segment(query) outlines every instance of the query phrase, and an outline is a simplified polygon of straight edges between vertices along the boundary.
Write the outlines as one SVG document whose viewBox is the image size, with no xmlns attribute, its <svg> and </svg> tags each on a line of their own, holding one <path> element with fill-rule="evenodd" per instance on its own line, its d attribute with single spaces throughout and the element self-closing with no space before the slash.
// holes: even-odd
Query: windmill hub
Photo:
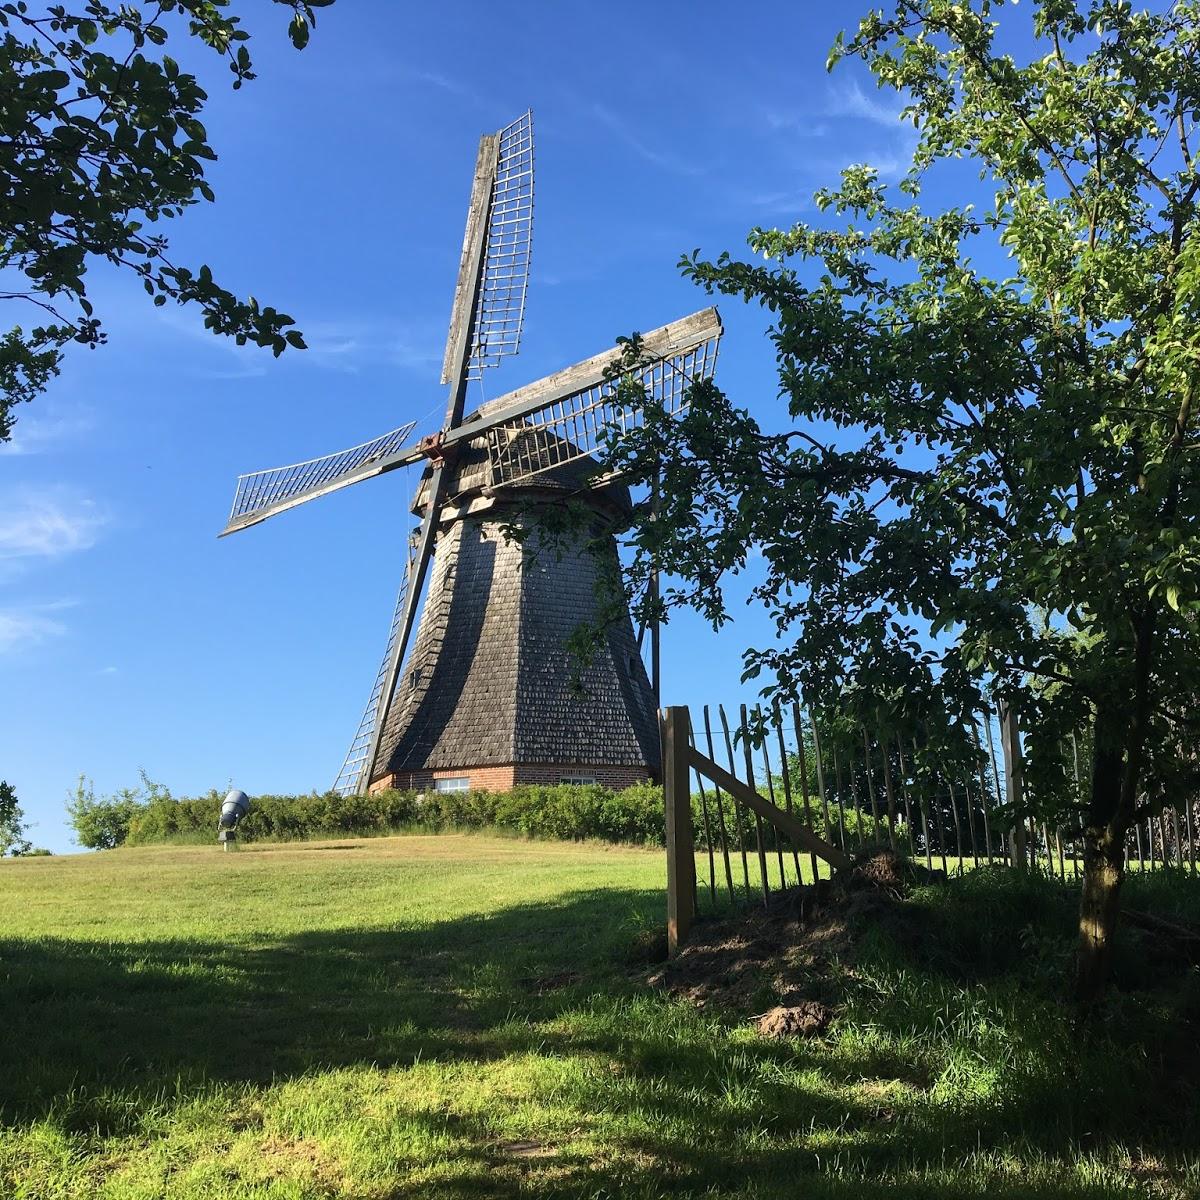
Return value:
<svg viewBox="0 0 1200 1200">
<path fill-rule="evenodd" d="M 240 477 L 226 535 L 317 497 L 423 459 L 427 465 L 412 508 L 423 520 L 409 551 L 386 650 L 366 710 L 335 786 L 344 795 L 391 786 L 456 790 L 550 781 L 629 783 L 658 774 L 657 704 L 626 609 L 616 621 L 606 607 L 603 639 L 587 664 L 569 655 L 567 641 L 581 625 L 600 626 L 602 596 L 619 597 L 620 568 L 610 522 L 629 511 L 629 491 L 604 473 L 599 457 L 607 431 L 635 426 L 642 414 L 635 390 L 619 393 L 610 372 L 621 360 L 620 349 L 609 350 L 517 390 L 464 417 L 467 383 L 519 349 L 531 250 L 533 195 L 532 117 L 530 113 L 480 142 L 442 375 L 449 390 L 444 428 L 411 444 L 414 421 L 349 450 Z M 643 336 L 641 360 L 626 374 L 670 414 L 686 410 L 691 384 L 711 377 L 722 328 L 716 309 L 708 308 Z M 559 537 L 539 556 L 545 506 L 570 497 L 584 499 L 591 518 L 574 537 Z M 418 627 L 415 614 L 428 577 L 429 587 Z"/>
<path fill-rule="evenodd" d="M 417 448 L 421 455 L 436 465 L 443 465 L 452 460 L 457 455 L 458 447 L 453 445 L 447 448 L 445 441 L 445 431 L 439 431 L 418 440 Z"/>
</svg>

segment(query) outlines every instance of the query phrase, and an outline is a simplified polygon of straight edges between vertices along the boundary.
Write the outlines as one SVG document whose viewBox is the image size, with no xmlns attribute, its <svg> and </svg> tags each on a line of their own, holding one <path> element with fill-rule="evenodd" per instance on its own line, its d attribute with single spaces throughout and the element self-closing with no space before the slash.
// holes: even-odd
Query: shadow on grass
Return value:
<svg viewBox="0 0 1200 1200">
<path fill-rule="evenodd" d="M 805 1196 L 927 1196 L 946 1172 L 944 1195 L 1047 1196 L 1096 1194 L 1024 1173 L 964 1192 L 958 1165 L 972 1156 L 1030 1153 L 1069 1163 L 1082 1138 L 1113 1135 L 1147 1155 L 1174 1156 L 1180 1144 L 1178 1122 L 1169 1130 L 1158 1107 L 1129 1097 L 1135 1080 L 1104 1075 L 1090 1093 L 1059 1071 L 1063 1058 L 1050 1057 L 1041 1069 L 995 1064 L 1013 1072 L 1009 1085 L 946 1089 L 947 1072 L 969 1069 L 951 1058 L 930 1070 L 926 1085 L 916 1086 L 869 1041 L 831 1045 L 763 1042 L 657 996 L 647 996 L 631 953 L 638 931 L 659 914 L 662 893 L 611 889 L 445 921 L 420 929 L 315 931 L 266 942 L 87 943 L 53 939 L 0 942 L 0 1117 L 14 1125 L 46 1117 L 67 1133 L 139 1137 L 149 1108 L 203 1094 L 220 1083 L 258 1085 L 366 1063 L 386 1067 L 431 1060 L 483 1064 L 524 1052 L 582 1057 L 589 1066 L 556 1085 L 565 1108 L 614 1120 L 612 1161 L 538 1157 L 541 1148 L 508 1150 L 484 1116 L 407 1111 L 404 1119 L 457 1142 L 455 1175 L 439 1184 L 440 1195 L 684 1195 L 717 1188 L 763 1196 L 792 1194 L 802 1176 Z M 391 1194 L 428 1194 L 428 1183 Z"/>
</svg>

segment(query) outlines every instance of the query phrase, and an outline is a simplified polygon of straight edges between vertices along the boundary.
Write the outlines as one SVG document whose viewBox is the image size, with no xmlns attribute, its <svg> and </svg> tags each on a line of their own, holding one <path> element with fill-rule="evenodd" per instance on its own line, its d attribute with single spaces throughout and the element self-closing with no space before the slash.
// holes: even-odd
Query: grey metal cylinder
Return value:
<svg viewBox="0 0 1200 1200">
<path fill-rule="evenodd" d="M 221 807 L 218 828 L 223 830 L 236 828 L 237 824 L 249 811 L 249 797 L 242 791 L 238 789 L 232 789 L 226 796 Z"/>
</svg>

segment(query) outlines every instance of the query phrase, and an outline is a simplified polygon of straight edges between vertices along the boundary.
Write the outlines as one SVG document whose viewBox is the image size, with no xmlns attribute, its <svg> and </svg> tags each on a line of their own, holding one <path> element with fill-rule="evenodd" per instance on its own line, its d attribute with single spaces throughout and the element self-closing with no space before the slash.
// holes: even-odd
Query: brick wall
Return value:
<svg viewBox="0 0 1200 1200">
<path fill-rule="evenodd" d="M 557 785 L 564 777 L 576 776 L 592 778 L 597 784 L 616 790 L 650 781 L 652 777 L 645 768 L 626 766 L 600 766 L 581 764 L 525 764 L 491 765 L 393 774 L 371 783 L 369 790 L 372 794 L 390 787 L 400 790 L 426 791 L 433 789 L 436 780 L 467 777 L 471 790 L 506 791 L 519 784 Z"/>
<path fill-rule="evenodd" d="M 562 778 L 572 776 L 589 777 L 602 786 L 617 790 L 649 781 L 652 775 L 646 768 L 630 766 L 604 766 L 581 764 L 568 765 L 560 764 L 520 764 L 515 767 L 515 784 L 557 784 Z"/>
</svg>

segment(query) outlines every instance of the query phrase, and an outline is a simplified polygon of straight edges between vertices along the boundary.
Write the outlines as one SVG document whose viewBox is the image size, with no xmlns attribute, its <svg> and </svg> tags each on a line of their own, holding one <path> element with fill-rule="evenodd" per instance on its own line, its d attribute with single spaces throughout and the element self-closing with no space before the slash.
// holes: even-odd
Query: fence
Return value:
<svg viewBox="0 0 1200 1200">
<path fill-rule="evenodd" d="M 1082 849 L 1078 827 L 1053 827 L 1030 816 L 1013 824 L 1002 818 L 1019 807 L 1026 785 L 1017 723 L 1012 713 L 981 714 L 969 725 L 974 754 L 947 769 L 931 766 L 914 741 L 839 720 L 836 728 L 797 705 L 768 712 L 741 706 L 734 722 L 719 704 L 704 707 L 695 723 L 687 706 L 664 709 L 661 719 L 668 862 L 668 942 L 673 954 L 699 912 L 719 913 L 747 903 L 770 904 L 773 894 L 829 873 L 866 845 L 886 845 L 949 874 L 985 863 L 1004 863 L 1066 879 L 1081 873 Z M 1191 804 L 1143 818 L 1130 833 L 1128 854 L 1141 870 L 1172 866 L 1196 868 L 1197 819 Z M 1080 799 L 1085 785 L 1075 738 L 1064 753 L 1068 753 Z"/>
</svg>

